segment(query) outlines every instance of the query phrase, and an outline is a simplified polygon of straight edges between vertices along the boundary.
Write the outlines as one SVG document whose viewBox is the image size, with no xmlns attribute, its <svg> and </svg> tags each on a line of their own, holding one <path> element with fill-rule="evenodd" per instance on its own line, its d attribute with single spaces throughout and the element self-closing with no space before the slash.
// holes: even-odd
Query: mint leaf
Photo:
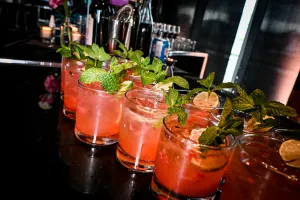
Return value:
<svg viewBox="0 0 300 200">
<path fill-rule="evenodd" d="M 244 99 L 246 99 L 244 100 L 250 104 L 254 105 L 254 102 L 251 96 L 248 96 L 248 95 L 245 90 L 241 88 L 241 87 L 237 85 L 237 87 L 236 87 L 240 97 Z"/>
<path fill-rule="evenodd" d="M 165 92 L 165 99 L 168 106 L 171 107 L 175 106 L 175 105 L 178 100 L 180 96 L 179 92 L 173 88 L 170 88 L 166 94 Z"/>
<path fill-rule="evenodd" d="M 139 50 L 134 51 L 130 50 L 129 52 L 128 50 L 128 57 L 131 61 L 135 62 L 138 66 L 139 68 L 141 65 L 141 61 L 143 53 L 144 52 L 142 52 Z"/>
<path fill-rule="evenodd" d="M 267 115 L 270 116 L 283 116 L 296 117 L 297 115 L 297 113 L 295 109 L 289 106 L 285 106 L 285 105 L 279 102 L 273 101 L 269 101 L 265 106 Z"/>
<path fill-rule="evenodd" d="M 119 50 L 114 50 L 110 53 L 117 55 L 117 56 L 125 58 L 126 56 L 124 53 Z"/>
<path fill-rule="evenodd" d="M 146 85 L 154 83 L 156 80 L 156 74 L 152 72 L 148 71 L 141 71 L 141 77 L 142 85 Z"/>
<path fill-rule="evenodd" d="M 224 126 L 228 117 L 231 113 L 232 111 L 232 107 L 231 102 L 229 98 L 226 98 L 226 99 L 222 113 L 219 123 L 218 127 L 219 126 L 220 127 Z"/>
<path fill-rule="evenodd" d="M 166 75 L 167 75 L 165 71 L 160 71 L 162 72 L 158 72 L 155 77 L 155 82 L 158 83 L 163 81 L 164 80 L 165 80 Z"/>
<path fill-rule="evenodd" d="M 111 73 L 100 73 L 98 77 L 100 81 L 101 85 L 105 91 L 106 91 L 111 94 L 112 93 L 116 92 L 117 90 L 118 92 L 119 86 L 117 79 L 115 75 Z"/>
<path fill-rule="evenodd" d="M 206 78 L 202 80 L 198 80 L 197 82 L 206 88 L 209 93 L 210 89 L 212 86 L 214 80 L 215 72 L 211 72 Z"/>
<path fill-rule="evenodd" d="M 218 130 L 220 129 L 216 126 L 211 126 L 207 128 L 200 136 L 198 140 L 198 141 L 200 144 L 210 146 L 214 144 L 215 140 L 218 135 Z"/>
<path fill-rule="evenodd" d="M 213 126 L 209 127 L 201 134 L 199 138 L 199 144 L 219 146 L 221 144 L 225 142 L 225 140 L 224 140 L 227 135 L 231 135 L 236 136 L 241 135 L 243 132 L 243 125 L 244 123 L 243 119 L 239 118 L 233 118 L 232 107 L 232 106 L 231 102 L 229 98 L 226 98 L 226 100 L 220 121 L 217 126 Z"/>
<path fill-rule="evenodd" d="M 83 72 L 82 73 L 80 77 L 80 81 L 86 84 L 89 84 L 95 82 L 99 82 L 99 79 L 98 78 L 101 73 L 105 73 L 107 72 L 103 69 L 99 68 L 91 68 L 89 69 L 88 69 Z"/>
<path fill-rule="evenodd" d="M 171 115 L 172 114 L 176 114 L 178 118 L 178 122 L 179 122 L 181 126 L 184 126 L 187 118 L 188 117 L 187 113 L 186 113 L 184 108 L 181 106 L 176 106 L 174 107 L 170 107 L 169 106 L 168 111 L 167 113 Z"/>
<path fill-rule="evenodd" d="M 147 57 L 143 59 L 145 60 L 142 61 L 142 66 L 146 66 L 150 64 L 150 59 L 151 58 Z"/>
<path fill-rule="evenodd" d="M 267 102 L 265 94 L 259 89 L 257 89 L 253 91 L 250 95 L 253 100 L 254 104 L 257 105 L 265 105 Z"/>
<path fill-rule="evenodd" d="M 256 108 L 252 99 L 250 100 L 247 98 L 243 98 L 242 96 L 238 96 L 232 99 L 232 101 L 233 109 L 247 112 L 251 112 L 252 110 L 256 110 Z"/>
<path fill-rule="evenodd" d="M 230 82 L 225 82 L 227 83 L 222 83 L 213 88 L 211 91 L 214 91 L 227 88 L 237 88 L 237 84 Z"/>
<path fill-rule="evenodd" d="M 179 76 L 172 76 L 170 77 L 169 77 L 163 81 L 161 82 L 166 83 L 173 82 L 175 84 L 183 88 L 188 89 L 189 89 L 189 83 L 186 79 Z"/>
<path fill-rule="evenodd" d="M 58 53 L 60 53 L 62 57 L 66 58 L 70 58 L 72 55 L 71 48 L 68 47 L 64 45 L 60 45 L 62 46 L 55 51 Z"/>
</svg>

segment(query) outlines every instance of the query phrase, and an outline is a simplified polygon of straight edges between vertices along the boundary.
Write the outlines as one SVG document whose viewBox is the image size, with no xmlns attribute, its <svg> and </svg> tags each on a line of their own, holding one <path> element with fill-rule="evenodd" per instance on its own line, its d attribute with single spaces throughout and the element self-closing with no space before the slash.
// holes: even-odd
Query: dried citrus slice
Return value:
<svg viewBox="0 0 300 200">
<path fill-rule="evenodd" d="M 279 153 L 282 159 L 286 162 L 292 161 L 300 159 L 300 141 L 292 139 L 285 141 L 281 144 L 279 151 Z"/>
<path fill-rule="evenodd" d="M 218 95 L 214 92 L 210 92 L 210 95 L 208 95 L 208 92 L 201 92 L 194 97 L 193 102 L 195 106 L 205 108 L 211 108 L 215 107 L 219 105 L 219 99 Z"/>
<path fill-rule="evenodd" d="M 201 169 L 199 170 L 208 171 L 212 171 L 216 170 L 221 169 L 227 164 L 228 160 L 224 155 L 219 155 L 215 156 L 208 156 L 201 158 L 203 157 L 195 157 L 191 158 L 191 163 L 192 163 L 198 167 Z"/>
</svg>

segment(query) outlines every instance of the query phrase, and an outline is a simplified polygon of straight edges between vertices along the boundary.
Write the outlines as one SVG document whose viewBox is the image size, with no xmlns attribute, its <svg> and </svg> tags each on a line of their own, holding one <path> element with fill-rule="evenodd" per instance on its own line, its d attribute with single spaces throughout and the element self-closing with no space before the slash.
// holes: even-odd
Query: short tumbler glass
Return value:
<svg viewBox="0 0 300 200">
<path fill-rule="evenodd" d="M 214 147 L 201 145 L 197 142 L 197 138 L 192 137 L 199 130 L 214 125 L 214 122 L 207 118 L 192 114 L 189 114 L 186 125 L 182 127 L 178 122 L 177 117 L 178 116 L 170 115 L 164 118 L 159 141 L 155 163 L 154 173 L 152 179 L 151 185 L 152 193 L 157 199 L 188 200 L 188 199 L 211 200 L 213 199 L 223 177 L 224 172 L 230 159 L 235 140 L 233 137 L 226 137 L 227 144 L 221 147 Z"/>
<path fill-rule="evenodd" d="M 64 103 L 63 110 L 64 115 L 71 119 L 75 119 L 76 113 L 77 95 L 78 81 L 82 72 L 86 66 L 86 62 L 84 61 L 72 60 L 68 60 L 66 63 L 65 67 L 64 78 L 64 92 L 63 99 Z"/>
<path fill-rule="evenodd" d="M 233 153 L 228 169 L 225 173 L 225 183 L 222 189 L 221 200 L 259 200 L 263 199 L 282 200 L 284 199 L 289 200 L 299 200 L 300 196 L 300 169 L 287 166 L 282 159 L 279 153 L 279 149 L 283 141 L 269 135 L 245 134 L 238 139 L 235 147 Z"/>
<path fill-rule="evenodd" d="M 75 134 L 78 139 L 83 142 L 88 144 L 95 145 L 110 145 L 116 143 L 118 139 L 119 130 L 119 126 L 121 118 L 123 103 L 124 92 L 120 93 L 115 93 L 111 94 L 107 92 L 102 90 L 100 85 L 94 84 L 84 84 L 80 81 L 78 81 L 78 87 L 77 106 L 76 113 Z"/>
<path fill-rule="evenodd" d="M 117 158 L 121 164 L 131 170 L 139 172 L 152 172 L 153 169 L 157 146 L 159 138 L 161 125 L 161 121 L 166 114 L 167 110 L 167 106 L 164 101 L 163 93 L 150 90 L 140 89 L 142 90 L 134 89 L 136 90 L 131 90 L 125 93 L 124 105 L 120 127 L 120 131 L 118 147 L 116 152 Z"/>
</svg>

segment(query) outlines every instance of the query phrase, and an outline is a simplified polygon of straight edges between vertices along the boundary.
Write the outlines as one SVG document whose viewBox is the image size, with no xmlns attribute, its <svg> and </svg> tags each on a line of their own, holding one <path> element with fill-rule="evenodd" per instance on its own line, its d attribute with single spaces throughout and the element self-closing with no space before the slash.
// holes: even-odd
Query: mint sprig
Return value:
<svg viewBox="0 0 300 200">
<path fill-rule="evenodd" d="M 87 62 L 86 69 L 90 68 L 95 67 L 101 68 L 103 63 L 104 62 L 110 59 L 111 57 L 110 55 L 106 53 L 103 47 L 99 47 L 97 44 L 93 43 L 94 44 L 86 46 L 80 45 L 80 48 L 84 51 L 87 56 Z"/>
<path fill-rule="evenodd" d="M 183 126 L 184 126 L 186 122 L 186 120 L 188 116 L 183 106 L 182 105 L 187 103 L 191 101 L 191 98 L 190 98 L 195 92 L 195 90 L 193 90 L 188 93 L 184 95 L 180 95 L 179 91 L 173 88 L 169 88 L 169 89 L 166 93 L 166 91 L 162 89 L 165 99 L 165 101 L 168 106 L 167 114 L 174 114 L 178 116 L 178 121 L 182 127 Z"/>
<path fill-rule="evenodd" d="M 169 77 L 162 81 L 164 84 L 167 83 L 172 82 L 180 87 L 184 88 L 185 89 L 189 89 L 189 83 L 185 78 L 178 76 L 172 76 L 170 77 Z"/>
<path fill-rule="evenodd" d="M 114 39 L 118 42 L 118 47 L 123 51 L 117 50 L 113 50 L 112 53 L 116 55 L 125 59 L 126 59 L 128 55 L 128 51 L 129 51 L 123 43 L 121 43 L 118 39 Z"/>
<path fill-rule="evenodd" d="M 240 95 L 232 99 L 233 108 L 237 110 L 243 111 L 250 114 L 257 122 L 264 123 L 264 117 L 269 116 L 276 117 L 281 116 L 296 117 L 297 113 L 295 109 L 289 106 L 287 106 L 279 102 L 275 101 L 267 101 L 267 99 L 264 93 L 259 89 L 254 90 L 249 96 L 246 92 L 246 91 L 239 86 L 237 86 L 237 90 L 239 94 Z"/>
<path fill-rule="evenodd" d="M 235 88 L 238 86 L 235 84 L 230 82 L 222 83 L 212 88 L 212 87 L 214 80 L 215 72 L 212 72 L 204 79 L 196 81 L 202 86 L 202 91 L 206 91 L 209 95 L 212 92 L 222 89 L 229 88 Z"/>
<path fill-rule="evenodd" d="M 55 51 L 58 53 L 60 53 L 63 58 L 66 58 L 76 60 L 82 60 L 87 58 L 87 56 L 85 52 L 79 47 L 82 46 L 78 43 L 74 41 L 70 43 L 69 44 L 68 46 L 62 45 L 60 45 L 62 46 Z"/>
<path fill-rule="evenodd" d="M 226 98 L 226 99 L 223 111 L 221 116 L 220 121 L 217 126 L 211 126 L 209 127 L 200 135 L 198 140 L 200 144 L 210 146 L 221 146 L 219 145 L 225 143 L 225 138 L 227 135 L 231 135 L 236 136 L 241 135 L 243 132 L 243 119 L 239 118 L 233 118 L 232 106 L 231 102 L 229 98 Z"/>
</svg>

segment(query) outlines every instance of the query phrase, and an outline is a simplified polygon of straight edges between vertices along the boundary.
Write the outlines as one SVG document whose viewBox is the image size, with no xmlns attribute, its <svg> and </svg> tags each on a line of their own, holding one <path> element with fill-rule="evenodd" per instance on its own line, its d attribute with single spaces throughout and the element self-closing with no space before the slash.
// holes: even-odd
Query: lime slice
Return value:
<svg viewBox="0 0 300 200">
<path fill-rule="evenodd" d="M 166 91 L 170 90 L 168 89 L 173 86 L 173 82 L 164 83 L 160 82 L 158 83 L 151 88 L 153 90 L 157 90 L 155 91 L 159 90 L 159 92 L 162 88 L 163 89 Z"/>
<path fill-rule="evenodd" d="M 193 102 L 195 106 L 205 108 L 210 108 L 217 107 L 219 104 L 219 99 L 218 95 L 214 92 L 210 92 L 210 94 L 208 97 L 208 92 L 201 92 L 194 97 Z"/>
<path fill-rule="evenodd" d="M 130 89 L 131 89 L 132 85 L 133 87 L 133 82 L 131 81 L 125 81 L 121 83 L 119 88 L 118 92 L 125 92 Z"/>
<path fill-rule="evenodd" d="M 300 141 L 292 139 L 290 140 L 284 141 L 281 145 L 279 151 L 279 153 L 282 159 L 286 162 L 292 161 L 300 159 Z"/>
<path fill-rule="evenodd" d="M 191 159 L 191 163 L 200 168 L 200 170 L 207 171 L 212 171 L 216 170 L 221 169 L 227 164 L 228 160 L 224 155 L 220 155 L 216 156 L 207 156 L 202 158 L 200 157 L 194 157 Z"/>
</svg>

